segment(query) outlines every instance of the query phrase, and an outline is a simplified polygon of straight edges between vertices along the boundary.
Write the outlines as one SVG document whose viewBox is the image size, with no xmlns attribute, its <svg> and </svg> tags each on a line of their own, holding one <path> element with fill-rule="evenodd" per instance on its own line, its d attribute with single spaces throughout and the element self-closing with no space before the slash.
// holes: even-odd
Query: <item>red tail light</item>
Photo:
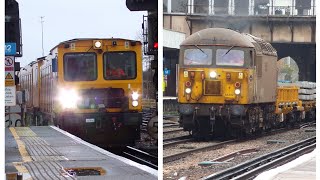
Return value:
<svg viewBox="0 0 320 180">
<path fill-rule="evenodd" d="M 192 82 L 188 81 L 186 82 L 185 83 L 186 88 L 187 87 L 191 87 L 191 83 Z"/>
<path fill-rule="evenodd" d="M 240 82 L 236 82 L 235 85 L 236 88 L 239 88 L 241 86 Z"/>
</svg>

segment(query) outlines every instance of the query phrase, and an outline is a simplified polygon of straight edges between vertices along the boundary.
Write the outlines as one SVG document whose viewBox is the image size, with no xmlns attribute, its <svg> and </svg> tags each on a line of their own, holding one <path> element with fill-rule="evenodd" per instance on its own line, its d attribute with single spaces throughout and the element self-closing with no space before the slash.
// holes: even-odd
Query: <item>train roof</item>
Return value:
<svg viewBox="0 0 320 180">
<path fill-rule="evenodd" d="M 76 39 L 72 39 L 64 41 L 61 42 L 51 49 L 50 52 L 57 47 L 62 44 L 70 43 L 78 41 L 93 40 L 123 40 L 132 41 L 139 42 L 141 45 L 141 42 L 136 40 L 125 39 L 121 38 L 74 38 Z"/>
<path fill-rule="evenodd" d="M 184 40 L 181 44 L 182 45 L 225 45 L 230 46 L 249 47 L 254 47 L 254 46 L 251 41 L 240 33 L 229 29 L 221 28 L 209 28 L 207 29 L 201 30 L 191 35 Z"/>
<path fill-rule="evenodd" d="M 273 56 L 277 56 L 277 53 L 270 43 L 262 39 L 249 34 L 241 33 L 229 29 L 221 28 L 207 28 L 209 29 L 204 29 L 197 32 L 191 35 L 184 40 L 181 44 L 181 46 L 192 45 L 222 45 L 240 47 L 246 47 L 255 48 L 258 54 L 264 54 Z"/>
</svg>

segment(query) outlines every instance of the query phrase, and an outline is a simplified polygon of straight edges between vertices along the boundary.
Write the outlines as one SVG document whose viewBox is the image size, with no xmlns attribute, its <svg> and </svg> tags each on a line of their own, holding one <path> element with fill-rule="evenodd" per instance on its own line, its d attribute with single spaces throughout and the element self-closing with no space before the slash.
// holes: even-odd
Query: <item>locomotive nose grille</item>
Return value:
<svg viewBox="0 0 320 180">
<path fill-rule="evenodd" d="M 205 95 L 221 95 L 221 81 L 205 81 Z"/>
</svg>

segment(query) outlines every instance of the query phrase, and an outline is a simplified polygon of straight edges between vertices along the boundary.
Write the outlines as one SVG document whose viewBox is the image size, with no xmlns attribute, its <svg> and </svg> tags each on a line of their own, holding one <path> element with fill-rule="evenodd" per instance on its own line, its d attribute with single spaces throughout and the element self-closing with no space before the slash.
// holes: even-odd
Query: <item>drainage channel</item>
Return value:
<svg viewBox="0 0 320 180">
<path fill-rule="evenodd" d="M 68 175 L 72 177 L 85 176 L 101 176 L 106 174 L 106 172 L 103 168 L 99 167 L 83 167 L 79 168 L 64 168 L 64 169 L 67 173 Z"/>
</svg>

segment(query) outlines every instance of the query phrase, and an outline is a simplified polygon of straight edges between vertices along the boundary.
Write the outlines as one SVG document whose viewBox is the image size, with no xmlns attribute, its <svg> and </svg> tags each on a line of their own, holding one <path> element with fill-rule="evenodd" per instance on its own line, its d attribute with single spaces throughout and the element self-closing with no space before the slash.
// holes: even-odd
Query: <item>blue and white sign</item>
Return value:
<svg viewBox="0 0 320 180">
<path fill-rule="evenodd" d="M 170 70 L 166 69 L 164 71 L 164 75 L 170 75 Z"/>
<path fill-rule="evenodd" d="M 5 43 L 5 54 L 6 56 L 11 55 L 16 55 L 16 43 Z"/>
</svg>

